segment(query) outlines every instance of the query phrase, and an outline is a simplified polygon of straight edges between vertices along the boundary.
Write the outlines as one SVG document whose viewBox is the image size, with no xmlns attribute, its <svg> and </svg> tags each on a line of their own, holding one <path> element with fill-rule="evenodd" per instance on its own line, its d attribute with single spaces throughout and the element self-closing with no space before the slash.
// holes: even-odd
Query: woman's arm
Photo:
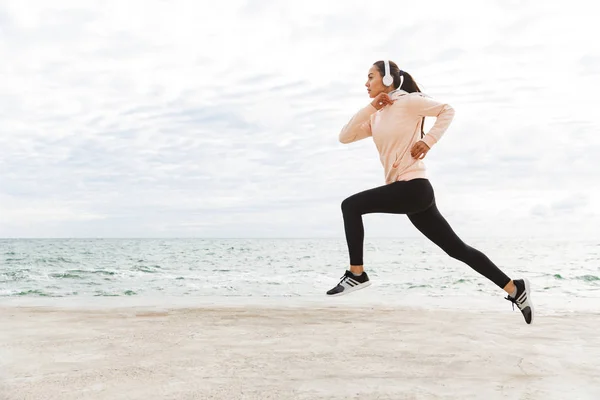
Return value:
<svg viewBox="0 0 600 400">
<path fill-rule="evenodd" d="M 411 105 L 412 111 L 416 113 L 419 117 L 436 117 L 436 120 L 433 126 L 423 138 L 422 141 L 427 144 L 431 148 L 436 143 L 438 142 L 447 129 L 454 118 L 455 112 L 453 108 L 448 104 L 439 102 L 423 95 L 415 95 L 411 100 Z"/>
<path fill-rule="evenodd" d="M 346 125 L 342 129 L 339 135 L 339 141 L 346 144 L 363 139 L 372 135 L 370 121 L 370 116 L 377 111 L 370 103 L 368 106 L 358 111 Z"/>
</svg>

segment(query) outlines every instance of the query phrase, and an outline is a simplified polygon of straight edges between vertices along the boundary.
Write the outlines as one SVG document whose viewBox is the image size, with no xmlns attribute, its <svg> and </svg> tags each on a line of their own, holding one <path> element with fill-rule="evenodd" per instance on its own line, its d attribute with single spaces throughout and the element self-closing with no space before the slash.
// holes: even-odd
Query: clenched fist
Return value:
<svg viewBox="0 0 600 400">
<path fill-rule="evenodd" d="M 430 149 L 430 148 L 426 143 L 422 141 L 417 141 L 413 146 L 411 150 L 411 154 L 413 158 L 422 159 L 424 158 L 427 153 Z"/>
<path fill-rule="evenodd" d="M 372 106 L 379 110 L 385 106 L 389 104 L 393 104 L 394 101 L 386 94 L 388 93 L 379 93 L 381 94 L 377 95 L 371 103 Z"/>
</svg>

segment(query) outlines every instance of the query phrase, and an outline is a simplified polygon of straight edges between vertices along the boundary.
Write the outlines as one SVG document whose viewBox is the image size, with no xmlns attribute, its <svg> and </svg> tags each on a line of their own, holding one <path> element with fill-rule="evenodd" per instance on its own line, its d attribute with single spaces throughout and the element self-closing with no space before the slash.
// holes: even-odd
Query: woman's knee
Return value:
<svg viewBox="0 0 600 400">
<path fill-rule="evenodd" d="M 472 248 L 463 242 L 454 243 L 443 250 L 451 257 L 458 260 L 465 262 L 469 258 Z"/>
<path fill-rule="evenodd" d="M 351 210 L 352 204 L 352 198 L 350 197 L 348 197 L 341 202 L 341 207 L 342 213 L 346 213 Z"/>
<path fill-rule="evenodd" d="M 357 195 L 353 195 L 343 200 L 341 204 L 341 209 L 344 214 L 356 212 L 359 206 L 359 203 Z"/>
</svg>

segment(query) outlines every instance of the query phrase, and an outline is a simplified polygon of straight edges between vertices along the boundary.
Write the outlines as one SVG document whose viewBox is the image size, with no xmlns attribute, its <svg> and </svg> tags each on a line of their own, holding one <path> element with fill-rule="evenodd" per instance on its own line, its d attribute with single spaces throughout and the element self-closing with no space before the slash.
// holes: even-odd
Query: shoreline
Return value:
<svg viewBox="0 0 600 400">
<path fill-rule="evenodd" d="M 161 310 L 175 310 L 185 308 L 221 307 L 302 308 L 328 309 L 333 308 L 351 308 L 412 309 L 502 313 L 518 312 L 517 308 L 513 310 L 511 304 L 505 300 L 502 292 L 492 295 L 487 293 L 442 295 L 436 296 L 425 294 L 399 293 L 392 298 L 375 293 L 368 289 L 344 296 L 330 297 L 323 295 L 301 296 L 132 296 L 84 296 L 62 297 L 0 297 L 0 308 L 23 307 L 54 308 L 68 310 L 122 309 L 143 308 Z M 532 297 L 538 315 L 550 315 L 576 313 L 600 314 L 600 297 L 587 297 L 566 298 L 534 291 Z"/>
</svg>

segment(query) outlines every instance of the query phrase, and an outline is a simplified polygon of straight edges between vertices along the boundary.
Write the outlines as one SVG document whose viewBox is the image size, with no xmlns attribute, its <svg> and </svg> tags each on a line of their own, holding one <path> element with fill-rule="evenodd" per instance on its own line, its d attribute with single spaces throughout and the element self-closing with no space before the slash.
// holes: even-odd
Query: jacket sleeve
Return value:
<svg viewBox="0 0 600 400">
<path fill-rule="evenodd" d="M 339 141 L 346 144 L 363 139 L 372 135 L 370 120 L 370 116 L 377 111 L 370 103 L 368 106 L 358 111 L 346 125 L 342 129 L 339 135 Z"/>
<path fill-rule="evenodd" d="M 411 104 L 414 112 L 421 117 L 436 117 L 436 120 L 433 126 L 426 135 L 425 134 L 422 140 L 431 148 L 434 144 L 438 142 L 447 129 L 454 118 L 455 112 L 453 108 L 448 104 L 439 102 L 422 95 L 417 95 L 413 97 Z"/>
</svg>

